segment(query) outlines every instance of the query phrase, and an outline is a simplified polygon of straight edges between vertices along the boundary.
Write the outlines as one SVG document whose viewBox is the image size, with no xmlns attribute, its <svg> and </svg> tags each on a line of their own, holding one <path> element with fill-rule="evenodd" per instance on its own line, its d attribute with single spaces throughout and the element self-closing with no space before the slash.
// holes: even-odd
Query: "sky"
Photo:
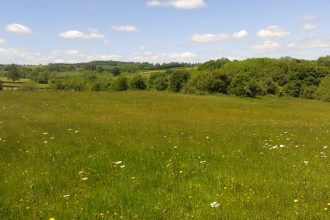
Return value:
<svg viewBox="0 0 330 220">
<path fill-rule="evenodd" d="M 117 61 L 158 63 L 181 62 L 200 63 L 225 57 L 231 60 L 263 57 L 278 58 L 286 56 L 300 59 L 315 60 L 322 56 L 330 55 L 330 0 L 324 0 L 175 0 L 27 0 L 0 0 L 0 64 L 30 64 L 67 63 L 87 62 L 95 60 L 110 60 Z"/>
</svg>

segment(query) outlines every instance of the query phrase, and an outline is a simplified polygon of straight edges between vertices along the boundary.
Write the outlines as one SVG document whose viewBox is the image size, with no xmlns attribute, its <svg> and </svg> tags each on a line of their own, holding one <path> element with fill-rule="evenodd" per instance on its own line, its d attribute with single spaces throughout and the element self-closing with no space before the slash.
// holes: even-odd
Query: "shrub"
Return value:
<svg viewBox="0 0 330 220">
<path fill-rule="evenodd" d="M 0 91 L 2 91 L 3 90 L 2 85 L 1 79 L 0 81 Z"/>
<path fill-rule="evenodd" d="M 231 82 L 231 83 L 228 88 L 228 89 L 229 94 L 232 94 L 237 96 L 248 97 L 256 97 L 259 93 L 260 95 L 260 87 L 256 81 L 256 80 L 252 78 L 247 74 L 249 73 L 239 73 L 241 74 L 236 74 Z"/>
<path fill-rule="evenodd" d="M 111 86 L 111 90 L 116 91 L 124 91 L 128 89 L 127 78 L 125 77 L 118 77 L 113 83 Z"/>
<path fill-rule="evenodd" d="M 166 90 L 168 86 L 168 82 L 167 80 L 166 73 L 158 72 L 154 73 L 152 73 L 149 79 L 149 80 L 148 84 L 149 88 L 159 90 Z"/>
<path fill-rule="evenodd" d="M 32 91 L 37 89 L 37 83 L 33 81 L 27 81 L 29 82 L 22 83 L 20 87 L 20 90 L 27 91 Z"/>
<path fill-rule="evenodd" d="M 140 74 L 135 74 L 131 79 L 128 84 L 130 90 L 145 90 L 147 86 L 144 79 L 143 78 Z"/>
<path fill-rule="evenodd" d="M 325 101 L 329 101 L 330 103 L 330 75 L 327 75 L 321 82 L 319 86 L 319 87 L 315 93 L 315 98 L 318 99 Z"/>
<path fill-rule="evenodd" d="M 187 82 L 190 76 L 188 71 L 184 70 L 177 70 L 172 72 L 169 77 L 169 85 L 168 90 L 174 92 L 179 92 L 184 86 Z"/>
</svg>

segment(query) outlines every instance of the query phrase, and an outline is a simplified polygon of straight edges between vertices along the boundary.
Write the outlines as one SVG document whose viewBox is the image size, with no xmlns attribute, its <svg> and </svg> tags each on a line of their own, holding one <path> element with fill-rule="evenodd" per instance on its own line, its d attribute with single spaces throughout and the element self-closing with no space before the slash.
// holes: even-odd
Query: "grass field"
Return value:
<svg viewBox="0 0 330 220">
<path fill-rule="evenodd" d="M 1 91 L 0 99 L 0 219 L 217 219 L 328 219 L 330 207 L 330 165 L 328 155 L 330 143 L 330 103 L 301 99 L 266 97 L 255 99 L 246 99 L 223 96 L 194 96 L 162 92 L 65 92 L 43 91 L 33 92 Z"/>
</svg>

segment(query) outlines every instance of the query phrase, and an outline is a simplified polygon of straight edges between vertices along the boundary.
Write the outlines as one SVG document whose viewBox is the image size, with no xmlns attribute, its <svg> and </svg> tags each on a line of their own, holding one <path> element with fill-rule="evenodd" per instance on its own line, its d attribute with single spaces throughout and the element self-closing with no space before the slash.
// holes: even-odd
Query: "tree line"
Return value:
<svg viewBox="0 0 330 220">
<path fill-rule="evenodd" d="M 148 79 L 141 74 L 136 74 L 132 77 L 128 78 L 121 76 L 114 79 L 112 78 L 104 80 L 96 77 L 96 71 L 86 70 L 80 76 L 63 78 L 57 78 L 55 72 L 47 74 L 39 67 L 27 74 L 29 78 L 38 83 L 45 82 L 46 78 L 43 76 L 47 75 L 47 79 L 55 90 L 77 90 L 106 91 L 143 90 L 147 89 L 154 90 L 167 90 L 173 92 L 177 92 L 202 95 L 209 94 L 225 94 L 243 97 L 253 97 L 266 95 L 289 96 L 310 99 L 318 99 L 330 101 L 330 56 L 319 57 L 316 61 L 301 60 L 289 57 L 283 57 L 278 59 L 264 58 L 252 58 L 241 61 L 235 60 L 233 61 L 223 58 L 216 60 L 211 60 L 200 65 L 196 68 L 175 70 L 168 69 L 165 71 L 153 72 Z M 115 75 L 119 75 L 122 68 L 116 67 L 119 72 Z"/>
</svg>

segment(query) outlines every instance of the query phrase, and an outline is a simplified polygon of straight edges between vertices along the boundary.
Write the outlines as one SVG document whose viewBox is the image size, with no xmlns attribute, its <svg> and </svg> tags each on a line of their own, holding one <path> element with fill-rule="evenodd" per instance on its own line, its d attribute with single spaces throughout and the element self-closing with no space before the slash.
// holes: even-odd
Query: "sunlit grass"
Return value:
<svg viewBox="0 0 330 220">
<path fill-rule="evenodd" d="M 329 103 L 301 99 L 266 97 L 259 99 L 245 99 L 223 96 L 192 96 L 163 92 L 120 92 L 116 93 L 58 92 L 37 92 L 3 91 L 0 95 L 1 110 L 0 125 L 0 219 L 9 219 L 186 219 L 190 218 L 207 219 L 327 219 L 330 200 L 329 188 L 330 184 L 328 154 L 330 122 Z"/>
</svg>

